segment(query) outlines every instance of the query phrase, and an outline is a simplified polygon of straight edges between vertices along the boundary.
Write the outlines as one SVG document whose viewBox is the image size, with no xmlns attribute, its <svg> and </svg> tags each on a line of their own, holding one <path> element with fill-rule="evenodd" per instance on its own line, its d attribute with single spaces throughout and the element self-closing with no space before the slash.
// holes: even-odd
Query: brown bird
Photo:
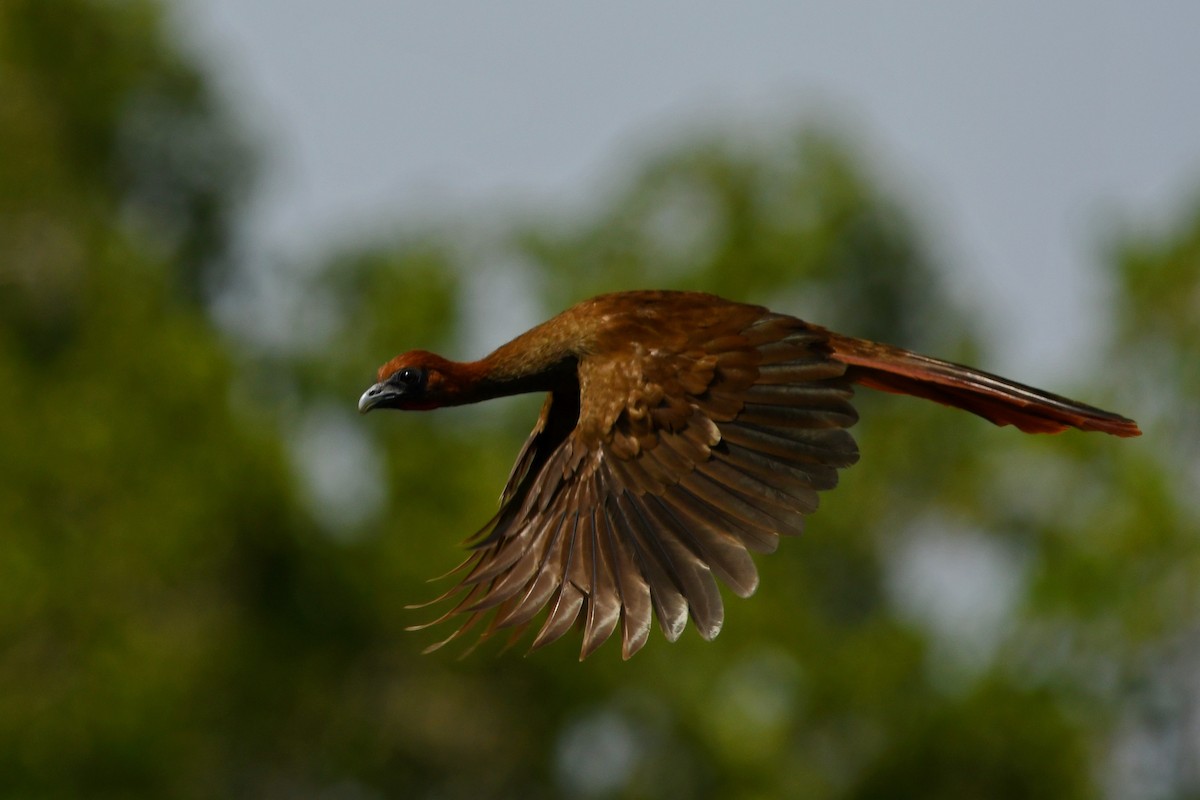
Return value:
<svg viewBox="0 0 1200 800">
<path fill-rule="evenodd" d="M 1054 433 L 1070 427 L 1125 437 L 1141 435 L 1136 424 L 1127 418 L 984 372 L 876 342 L 852 338 L 768 309 L 693 292 L 637 291 L 604 295 L 583 302 L 523 334 L 480 361 L 459 364 L 420 349 L 399 355 L 378 370 L 378 381 L 361 396 L 358 409 L 425 410 L 529 392 L 548 392 L 538 421 L 515 462 L 496 514 L 475 536 L 461 582 L 438 600 L 459 599 L 435 624 L 460 614 L 464 622 L 434 650 L 486 619 L 481 639 L 508 628 L 513 642 L 548 608 L 531 646 L 535 649 L 560 638 L 576 622 L 582 627 L 581 659 L 592 653 L 620 626 L 624 659 L 646 644 L 654 613 L 668 641 L 680 636 L 690 616 L 705 640 L 718 635 L 724 614 L 716 577 L 742 598 L 754 593 L 759 577 L 749 552 L 771 553 L 782 535 L 797 535 L 818 504 L 817 492 L 836 485 L 837 470 L 857 462 L 858 448 L 847 429 L 858 419 L 851 402 L 854 384 L 927 398 L 1030 433 Z"/>
</svg>

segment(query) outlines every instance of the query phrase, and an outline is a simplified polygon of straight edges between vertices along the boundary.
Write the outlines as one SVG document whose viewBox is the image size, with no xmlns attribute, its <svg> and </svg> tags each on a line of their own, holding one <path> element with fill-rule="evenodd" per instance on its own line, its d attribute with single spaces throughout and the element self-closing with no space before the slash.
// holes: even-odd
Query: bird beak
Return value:
<svg viewBox="0 0 1200 800">
<path fill-rule="evenodd" d="M 364 414 L 376 407 L 382 406 L 386 407 L 400 399 L 402 392 L 393 384 L 381 382 L 375 384 L 366 390 L 361 396 L 358 403 L 358 411 Z"/>
</svg>

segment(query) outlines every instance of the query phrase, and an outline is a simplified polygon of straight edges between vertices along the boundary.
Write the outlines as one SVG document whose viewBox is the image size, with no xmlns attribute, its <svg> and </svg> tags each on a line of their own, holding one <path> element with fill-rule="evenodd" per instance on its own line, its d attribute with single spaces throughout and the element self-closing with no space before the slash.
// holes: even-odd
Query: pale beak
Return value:
<svg viewBox="0 0 1200 800">
<path fill-rule="evenodd" d="M 373 385 L 362 394 L 358 403 L 358 411 L 364 414 L 376 407 L 387 407 L 401 399 L 403 392 L 400 387 L 393 384 L 382 382 Z"/>
</svg>

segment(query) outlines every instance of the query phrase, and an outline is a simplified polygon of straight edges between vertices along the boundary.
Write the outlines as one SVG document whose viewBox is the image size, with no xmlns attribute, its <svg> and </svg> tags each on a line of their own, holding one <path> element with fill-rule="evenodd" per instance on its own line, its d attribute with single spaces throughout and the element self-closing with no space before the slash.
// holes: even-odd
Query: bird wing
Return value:
<svg viewBox="0 0 1200 800">
<path fill-rule="evenodd" d="M 628 658 L 646 643 L 654 614 L 669 641 L 678 638 L 690 615 L 704 639 L 716 637 L 724 618 L 716 576 L 742 598 L 754 592 L 759 578 L 749 552 L 773 552 L 780 536 L 800 533 L 804 516 L 817 508 L 817 491 L 834 487 L 839 469 L 857 461 L 857 447 L 846 428 L 856 421 L 844 364 L 831 359 L 825 333 L 790 317 L 758 312 L 731 330 L 705 325 L 679 335 L 665 347 L 649 347 L 635 339 L 579 361 L 579 388 L 552 392 L 514 467 L 497 514 L 477 535 L 460 583 L 440 599 L 458 597 L 457 604 L 432 624 L 460 614 L 466 619 L 438 648 L 487 618 L 481 639 L 510 628 L 514 643 L 544 609 L 548 609 L 531 647 L 538 648 L 561 637 L 577 621 L 583 629 L 582 659 L 622 627 L 622 656 Z"/>
</svg>

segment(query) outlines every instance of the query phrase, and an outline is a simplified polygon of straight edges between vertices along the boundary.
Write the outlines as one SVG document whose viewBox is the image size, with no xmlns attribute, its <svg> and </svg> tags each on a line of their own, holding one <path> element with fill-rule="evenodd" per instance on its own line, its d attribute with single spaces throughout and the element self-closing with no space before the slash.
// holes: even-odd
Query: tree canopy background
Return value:
<svg viewBox="0 0 1200 800">
<path fill-rule="evenodd" d="M 256 282 L 237 256 L 236 221 L 257 158 L 205 78 L 173 49 L 154 3 L 17 0 L 0 4 L 0 613 L 0 792 L 6 796 L 635 797 L 1200 797 L 1200 272 L 1200 203 L 1182 209 L 1173 229 L 1114 234 L 1098 267 L 1111 283 L 1111 333 L 1088 366 L 1091 383 L 1048 387 L 1137 417 L 1147 436 L 1124 442 L 1094 435 L 1027 437 L 921 401 L 860 393 L 862 462 L 847 472 L 802 536 L 761 561 L 762 585 L 752 601 L 728 600 L 726 630 L 711 644 L 690 631 L 673 646 L 659 636 L 627 664 L 611 643 L 582 665 L 568 641 L 533 655 L 419 651 L 438 637 L 403 630 L 424 618 L 404 607 L 435 592 L 423 582 L 457 563 L 459 542 L 486 519 L 540 401 L 522 398 L 431 415 L 356 417 L 353 402 L 383 359 L 414 346 L 468 357 L 483 273 L 518 287 L 546 315 L 598 291 L 639 286 L 695 288 L 762 303 L 850 332 L 964 360 L 984 360 L 971 312 L 938 289 L 941 270 L 903 198 L 885 193 L 862 157 L 835 132 L 802 127 L 756 143 L 703 134 L 666 149 L 587 217 L 495 213 L 414 228 L 397 219 L 391 238 L 347 244 L 333 257 L 282 267 L 290 335 L 267 343 L 219 320 Z"/>
</svg>

